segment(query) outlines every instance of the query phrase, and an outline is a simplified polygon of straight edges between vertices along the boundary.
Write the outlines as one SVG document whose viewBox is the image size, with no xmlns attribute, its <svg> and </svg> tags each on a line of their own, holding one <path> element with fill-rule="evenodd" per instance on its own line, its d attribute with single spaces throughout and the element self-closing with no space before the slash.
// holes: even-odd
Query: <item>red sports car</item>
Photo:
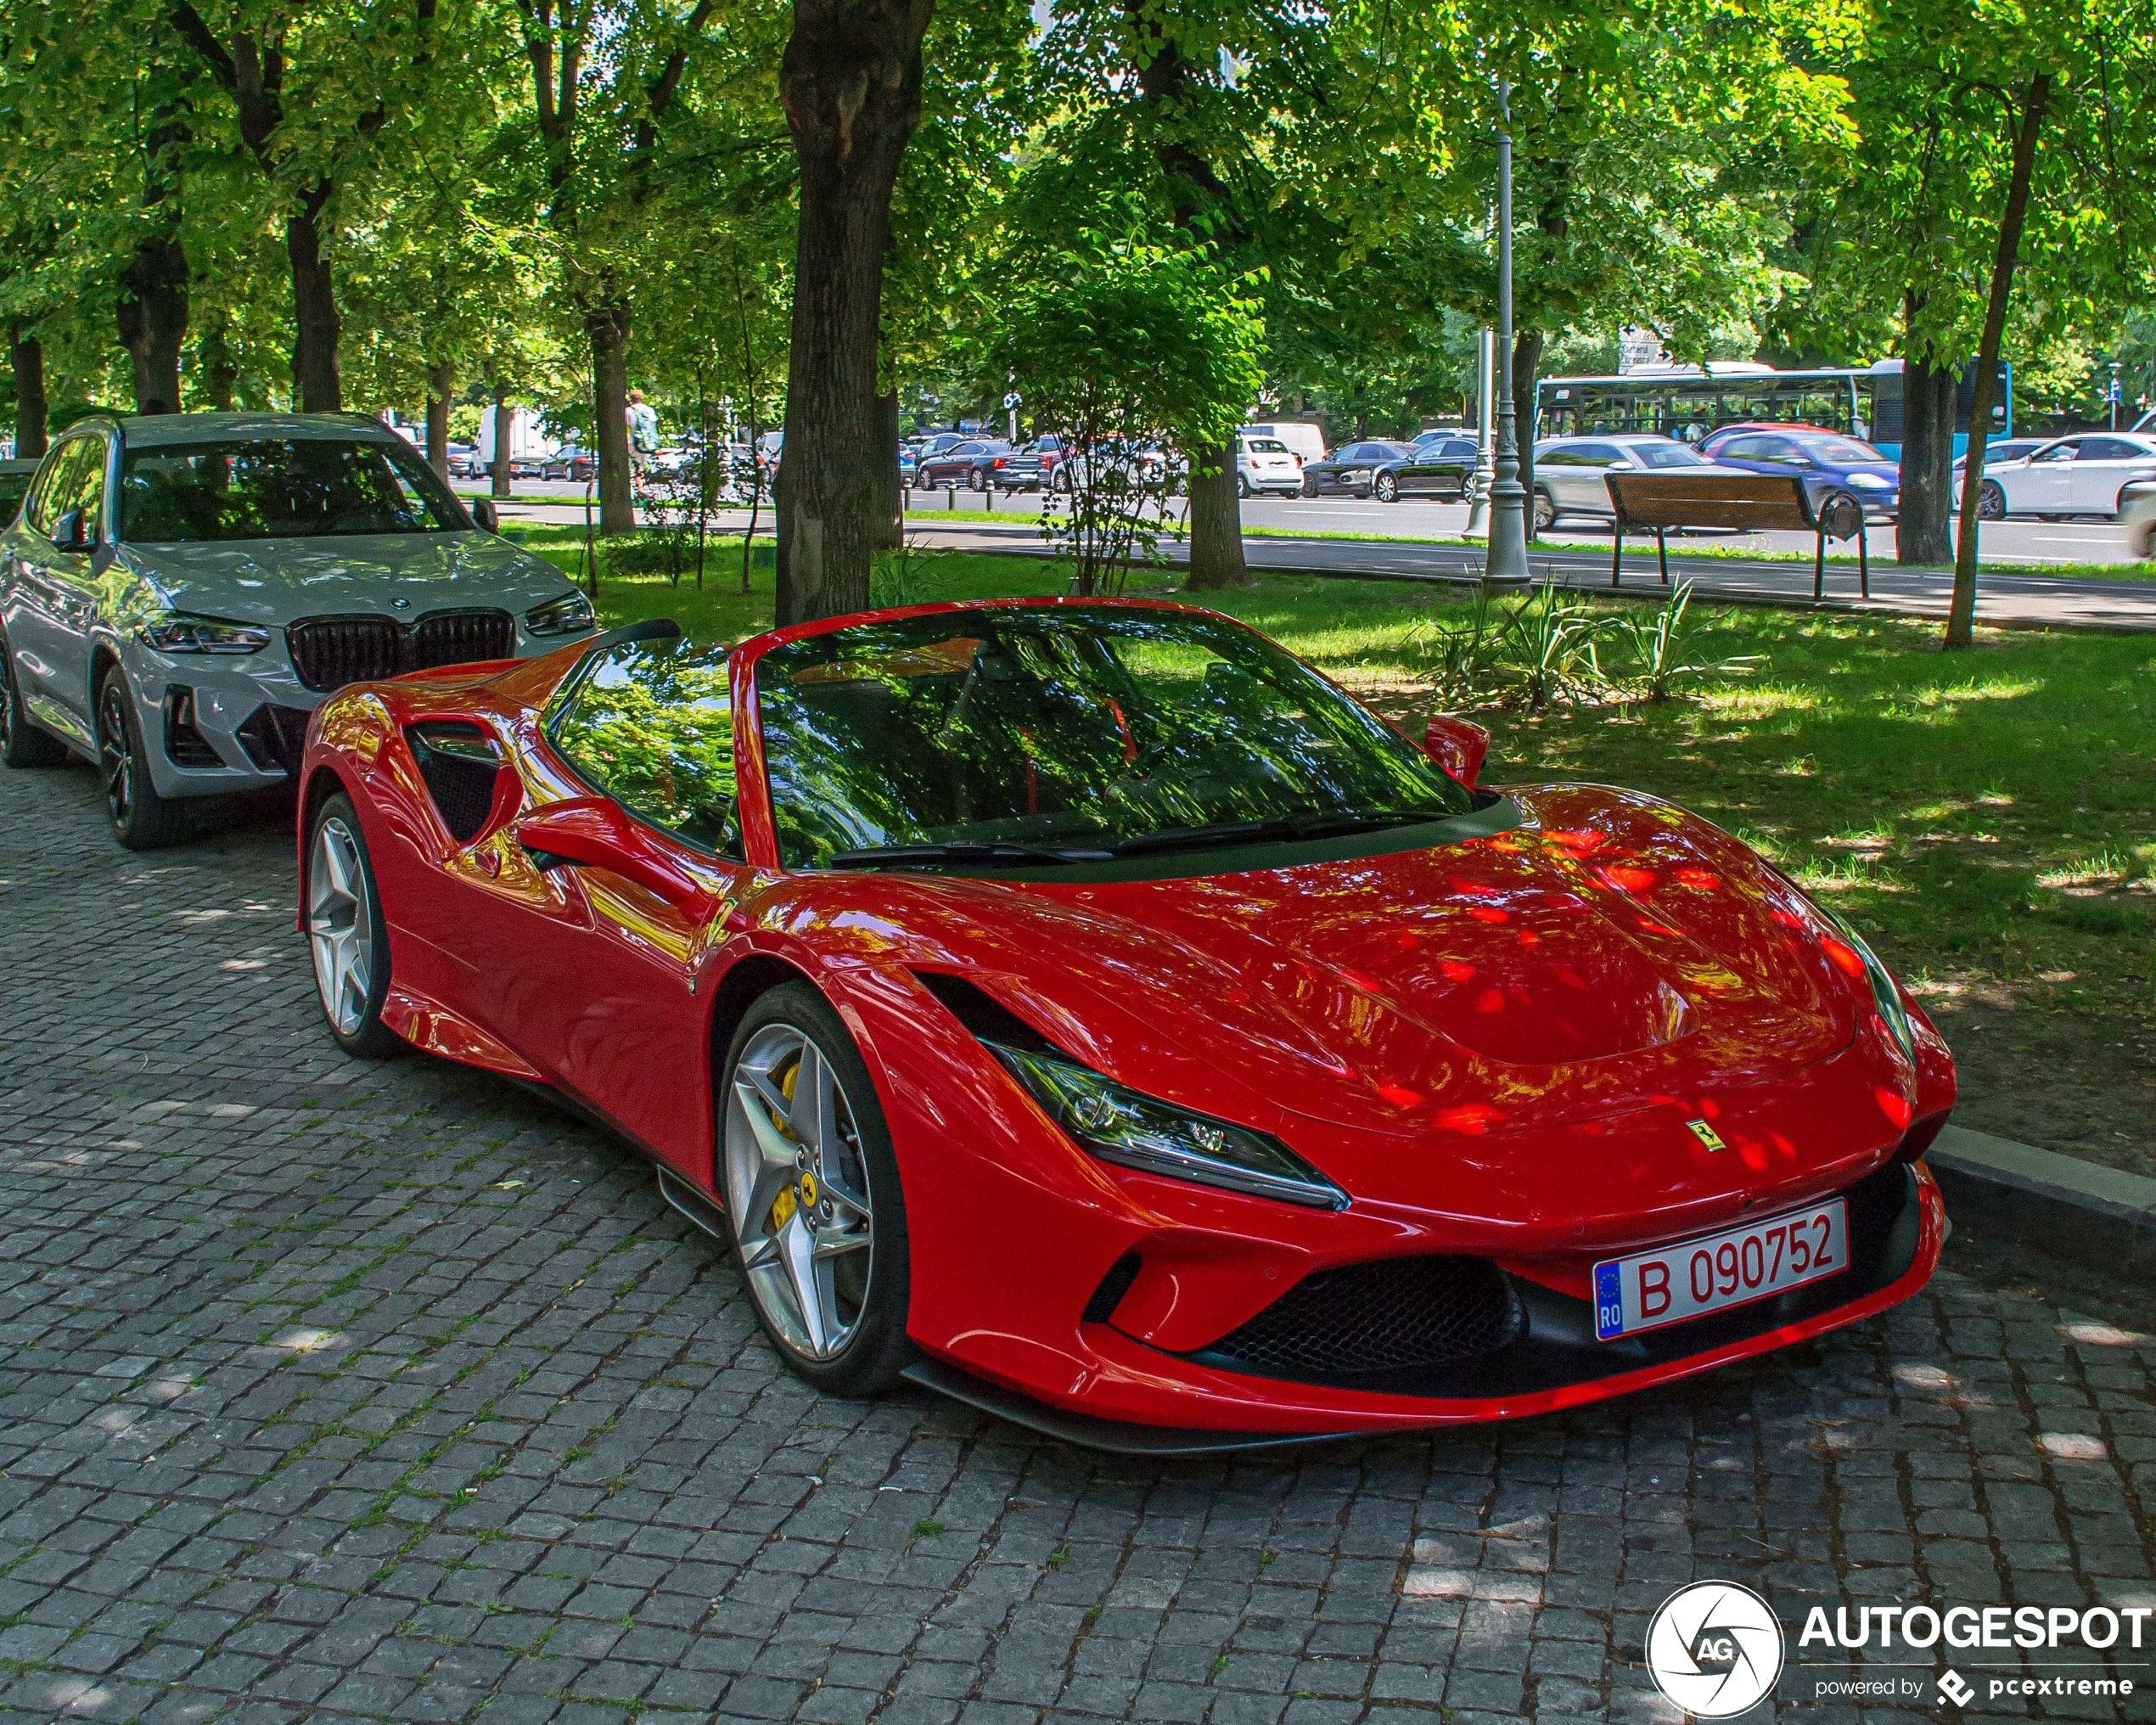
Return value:
<svg viewBox="0 0 2156 1725">
<path fill-rule="evenodd" d="M 1683 1377 L 1844 1326 L 1909 1296 L 1933 1273 L 1945 1222 L 1923 1155 L 1955 1098 L 1947 1048 L 1856 934 L 1725 832 L 1650 796 L 1586 784 L 1478 788 L 1482 733 L 1439 719 L 1421 749 L 1292 655 L 1232 620 L 1171 604 L 1044 600 L 919 606 L 788 627 L 726 649 L 646 623 L 529 661 L 449 667 L 349 688 L 321 706 L 308 735 L 300 806 L 301 918 L 334 1034 L 356 1055 L 416 1046 L 548 1088 L 650 1155 L 671 1200 L 733 1246 L 774 1346 L 811 1384 L 851 1396 L 909 1378 L 1039 1428 L 1104 1446 L 1167 1452 L 1530 1414 Z"/>
</svg>

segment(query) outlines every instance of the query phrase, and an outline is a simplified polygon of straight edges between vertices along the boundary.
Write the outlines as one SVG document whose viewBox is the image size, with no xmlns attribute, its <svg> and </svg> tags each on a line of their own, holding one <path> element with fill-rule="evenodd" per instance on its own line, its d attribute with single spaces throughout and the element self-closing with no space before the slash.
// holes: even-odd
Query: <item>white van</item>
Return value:
<svg viewBox="0 0 2156 1725">
<path fill-rule="evenodd" d="M 1275 422 L 1240 426 L 1238 435 L 1244 438 L 1276 438 L 1303 463 L 1322 462 L 1327 457 L 1327 447 L 1321 427 L 1311 422 Z"/>
</svg>

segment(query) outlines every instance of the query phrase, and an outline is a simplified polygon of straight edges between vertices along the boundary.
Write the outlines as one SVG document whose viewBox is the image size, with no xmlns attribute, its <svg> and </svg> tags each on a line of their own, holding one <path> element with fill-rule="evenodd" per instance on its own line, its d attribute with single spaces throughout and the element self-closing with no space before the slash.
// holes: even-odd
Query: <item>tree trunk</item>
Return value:
<svg viewBox="0 0 2156 1725">
<path fill-rule="evenodd" d="M 1545 342 L 1544 331 L 1537 325 L 1531 323 L 1516 329 L 1512 371 L 1512 391 L 1514 410 L 1514 432 L 1518 452 L 1519 481 L 1524 492 L 1526 537 L 1530 542 L 1536 539 L 1534 469 L 1535 411 L 1539 364 Z"/>
<path fill-rule="evenodd" d="M 594 446 L 598 458 L 597 480 L 600 533 L 609 535 L 633 531 L 637 525 L 632 482 L 631 449 L 626 423 L 627 402 L 626 346 L 629 318 L 626 306 L 616 304 L 587 308 L 584 316 L 593 367 Z"/>
<path fill-rule="evenodd" d="M 1979 511 L 1988 430 L 2005 320 L 2027 206 L 2035 147 L 2051 92 L 2051 75 L 2040 72 L 2031 76 L 2014 144 L 2009 189 L 2001 222 L 1973 392 L 1951 604 L 1944 643 L 1951 650 L 1972 646 L 1980 531 Z"/>
<path fill-rule="evenodd" d="M 181 404 L 180 378 L 181 351 L 188 323 L 188 267 L 182 244 L 178 239 L 150 235 L 138 241 L 121 281 L 115 317 L 120 342 L 132 356 L 136 413 L 146 415 L 179 412 Z"/>
<path fill-rule="evenodd" d="M 500 499 L 510 498 L 512 492 L 511 469 L 511 444 L 514 416 L 506 400 L 506 391 L 497 386 L 494 393 L 493 423 L 494 459 L 490 467 L 490 496 Z"/>
<path fill-rule="evenodd" d="M 296 409 L 306 413 L 331 413 L 341 409 L 340 359 L 340 318 L 334 293 L 330 265 L 322 255 L 319 216 L 332 190 L 328 182 L 321 182 L 286 222 L 286 244 L 294 292 L 295 312 L 294 379 Z"/>
<path fill-rule="evenodd" d="M 438 476 L 446 481 L 449 477 L 447 446 L 449 438 L 450 397 L 454 386 L 455 368 L 453 360 L 438 360 L 430 368 L 425 413 L 428 461 Z"/>
<path fill-rule="evenodd" d="M 25 460 L 42 457 L 48 448 L 48 412 L 42 341 L 35 334 L 25 337 L 18 327 L 10 326 L 10 348 L 15 391 L 15 458 Z"/>
<path fill-rule="evenodd" d="M 904 543 L 898 464 L 899 400 L 896 391 L 878 396 L 875 402 L 879 441 L 878 445 L 879 482 L 883 503 L 876 516 L 875 550 L 896 550 Z"/>
<path fill-rule="evenodd" d="M 231 412 L 238 371 L 230 351 L 224 318 L 222 315 L 205 328 L 199 341 L 197 358 L 200 395 L 204 405 L 214 411 Z"/>
<path fill-rule="evenodd" d="M 1191 589 L 1216 590 L 1249 584 L 1240 522 L 1234 439 L 1225 446 L 1193 452 L 1189 482 L 1190 511 L 1190 559 L 1187 585 Z"/>
<path fill-rule="evenodd" d="M 793 28 L 781 67 L 781 96 L 800 164 L 800 205 L 784 449 L 778 479 L 778 623 L 783 624 L 864 609 L 879 521 L 892 503 L 884 490 L 887 459 L 878 448 L 877 364 L 884 261 L 889 242 L 890 195 L 902 155 L 921 117 L 922 41 L 931 15 L 932 0 L 794 0 Z"/>
<path fill-rule="evenodd" d="M 1897 561 L 1903 565 L 1933 566 L 1951 562 L 1954 553 L 1951 531 L 1953 413 L 1957 385 L 1951 367 L 1933 367 L 1934 350 L 1927 342 L 1921 354 L 1906 357 L 1902 376 L 1903 403 L 1900 502 L 1897 514 Z"/>
</svg>

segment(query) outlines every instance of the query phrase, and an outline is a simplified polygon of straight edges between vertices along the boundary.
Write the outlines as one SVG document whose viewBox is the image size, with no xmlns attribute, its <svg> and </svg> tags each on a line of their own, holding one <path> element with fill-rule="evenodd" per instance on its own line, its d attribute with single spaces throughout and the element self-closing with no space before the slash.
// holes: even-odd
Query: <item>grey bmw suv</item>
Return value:
<svg viewBox="0 0 2156 1725">
<path fill-rule="evenodd" d="M 592 627 L 592 606 L 553 565 L 483 529 L 396 433 L 359 415 L 197 414 L 83 419 L 51 447 L 0 544 L 0 760 L 16 768 L 57 761 L 70 749 L 98 764 L 115 836 L 129 849 L 153 848 L 180 834 L 181 800 L 278 785 L 297 764 L 312 710 L 344 683 L 457 663 L 537 655 Z"/>
</svg>

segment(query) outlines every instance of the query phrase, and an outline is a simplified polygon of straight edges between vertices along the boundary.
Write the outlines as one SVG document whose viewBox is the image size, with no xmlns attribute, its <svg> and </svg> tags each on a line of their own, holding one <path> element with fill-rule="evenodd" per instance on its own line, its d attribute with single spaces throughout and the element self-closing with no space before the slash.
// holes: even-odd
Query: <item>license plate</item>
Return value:
<svg viewBox="0 0 2156 1725">
<path fill-rule="evenodd" d="M 1836 1199 L 1722 1232 L 1597 1264 L 1593 1272 L 1597 1339 L 1611 1340 L 1739 1306 L 1839 1273 L 1846 1267 L 1846 1216 L 1844 1200 Z"/>
</svg>

